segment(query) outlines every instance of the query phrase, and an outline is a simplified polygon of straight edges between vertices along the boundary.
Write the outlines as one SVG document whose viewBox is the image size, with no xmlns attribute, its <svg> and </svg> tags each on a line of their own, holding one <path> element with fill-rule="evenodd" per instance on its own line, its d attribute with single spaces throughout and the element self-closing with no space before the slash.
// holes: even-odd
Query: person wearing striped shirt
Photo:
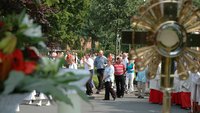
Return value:
<svg viewBox="0 0 200 113">
<path fill-rule="evenodd" d="M 125 86 L 124 88 L 125 83 L 125 79 L 124 74 L 126 70 L 125 71 L 125 66 L 124 65 L 121 61 L 121 58 L 120 57 L 117 57 L 116 61 L 117 60 L 115 64 L 114 63 L 115 74 L 114 72 L 116 84 L 117 90 L 116 88 L 117 97 L 120 98 L 124 96 L 124 94 Z"/>
</svg>

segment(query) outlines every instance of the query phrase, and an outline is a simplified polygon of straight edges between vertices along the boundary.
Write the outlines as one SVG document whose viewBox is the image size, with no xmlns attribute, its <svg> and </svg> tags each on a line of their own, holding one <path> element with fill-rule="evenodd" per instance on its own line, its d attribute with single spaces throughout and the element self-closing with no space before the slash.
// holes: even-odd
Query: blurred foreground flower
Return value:
<svg viewBox="0 0 200 113">
<path fill-rule="evenodd" d="M 75 90 L 84 100 L 88 101 L 86 96 L 82 90 L 81 91 L 81 86 L 76 84 L 76 82 L 80 81 L 84 84 L 81 85 L 84 86 L 85 82 L 89 79 L 89 72 L 84 72 L 78 73 L 74 71 L 69 70 L 64 72 L 61 68 L 64 63 L 65 59 L 57 59 L 56 61 L 52 61 L 45 57 L 41 57 L 38 51 L 35 46 L 38 45 L 42 45 L 42 47 L 45 47 L 42 36 L 41 26 L 33 23 L 33 20 L 29 19 L 29 16 L 23 12 L 19 15 L 15 14 L 0 18 L 0 99 L 4 95 L 15 94 L 30 92 L 34 90 L 45 93 L 45 94 L 50 95 L 56 100 L 62 101 L 68 104 L 72 104 L 71 100 L 68 97 L 66 93 L 69 90 Z"/>
</svg>

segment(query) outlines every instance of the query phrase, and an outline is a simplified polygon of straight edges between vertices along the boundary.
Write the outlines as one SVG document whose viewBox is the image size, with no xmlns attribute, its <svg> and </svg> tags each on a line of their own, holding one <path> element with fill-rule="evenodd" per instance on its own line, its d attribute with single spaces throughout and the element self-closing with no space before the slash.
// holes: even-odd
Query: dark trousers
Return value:
<svg viewBox="0 0 200 113">
<path fill-rule="evenodd" d="M 97 90 L 100 91 L 103 87 L 103 79 L 104 69 L 97 69 L 97 73 L 98 81 L 99 82 Z"/>
<path fill-rule="evenodd" d="M 134 78 L 133 85 L 136 86 L 137 86 L 137 80 L 136 82 L 137 75 L 137 71 L 135 74 L 136 76 Z"/>
<path fill-rule="evenodd" d="M 124 75 L 115 75 L 116 86 L 117 90 L 116 88 L 117 96 L 117 97 L 121 97 L 122 96 L 123 97 L 124 96 L 125 86 L 125 79 Z"/>
<path fill-rule="evenodd" d="M 91 75 L 90 74 L 90 79 L 87 81 L 86 86 L 86 93 L 87 95 L 91 95 L 93 93 L 92 88 L 92 80 L 93 74 L 93 70 L 89 70 Z"/>
<path fill-rule="evenodd" d="M 108 81 L 106 82 L 105 83 L 105 98 L 103 99 L 108 100 L 110 100 L 109 95 L 110 97 L 110 92 L 114 100 L 116 98 L 116 94 L 112 87 L 112 82 Z"/>
</svg>

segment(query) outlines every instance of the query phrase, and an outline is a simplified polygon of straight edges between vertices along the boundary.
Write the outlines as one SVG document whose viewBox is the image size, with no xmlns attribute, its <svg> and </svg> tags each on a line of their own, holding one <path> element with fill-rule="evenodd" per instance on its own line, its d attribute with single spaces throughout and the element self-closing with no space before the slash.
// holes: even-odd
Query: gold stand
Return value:
<svg viewBox="0 0 200 113">
<path fill-rule="evenodd" d="M 163 90 L 163 100 L 162 113 L 171 113 L 171 90 Z"/>
<path fill-rule="evenodd" d="M 173 86 L 173 77 L 174 79 L 173 74 L 174 73 L 173 70 L 174 66 L 173 59 L 168 57 L 162 57 L 162 64 L 161 68 L 162 66 L 161 75 L 161 88 L 163 92 L 163 100 L 162 113 L 171 113 L 171 90 Z"/>
</svg>

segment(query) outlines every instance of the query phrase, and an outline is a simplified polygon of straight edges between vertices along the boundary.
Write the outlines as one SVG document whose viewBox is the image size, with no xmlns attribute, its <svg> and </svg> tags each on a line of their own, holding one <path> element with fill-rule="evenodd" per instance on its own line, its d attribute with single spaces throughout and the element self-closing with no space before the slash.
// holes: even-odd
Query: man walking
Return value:
<svg viewBox="0 0 200 113">
<path fill-rule="evenodd" d="M 88 95 L 92 95 L 93 94 L 92 87 L 92 82 L 93 72 L 94 66 L 94 62 L 92 58 L 91 59 L 89 54 L 86 54 L 84 60 L 83 59 L 84 65 L 85 70 L 89 70 L 91 75 L 90 78 L 86 84 L 86 94 Z"/>
<path fill-rule="evenodd" d="M 95 58 L 94 65 L 97 69 L 97 73 L 98 81 L 99 82 L 96 94 L 100 94 L 99 93 L 103 87 L 103 80 L 104 70 L 107 63 L 107 58 L 103 55 L 103 51 L 101 50 L 100 49 L 98 56 Z"/>
</svg>

